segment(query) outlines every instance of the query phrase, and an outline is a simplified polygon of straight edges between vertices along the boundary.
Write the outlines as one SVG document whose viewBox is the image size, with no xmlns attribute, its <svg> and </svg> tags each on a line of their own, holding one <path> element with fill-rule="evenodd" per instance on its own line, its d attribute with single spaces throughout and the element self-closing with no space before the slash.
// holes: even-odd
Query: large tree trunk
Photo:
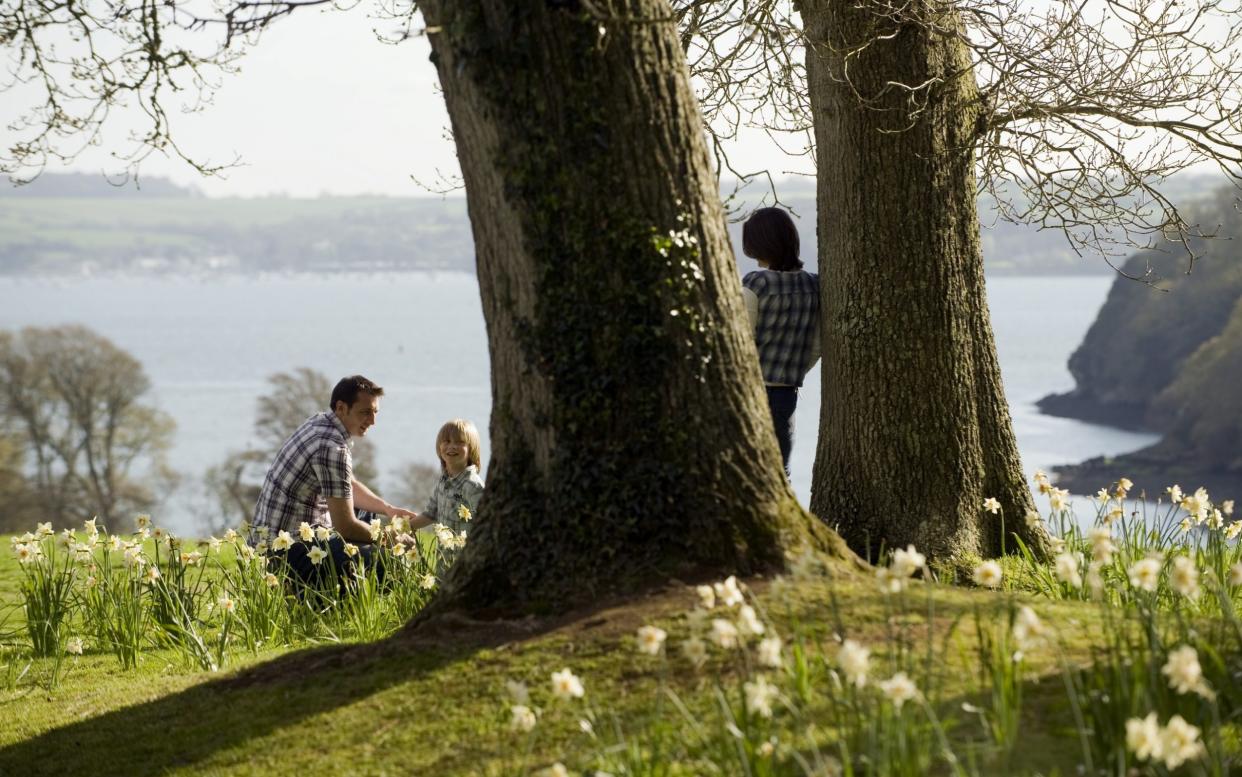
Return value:
<svg viewBox="0 0 1242 777">
<path fill-rule="evenodd" d="M 1046 551 L 1046 534 L 1026 529 L 1023 517 L 1034 505 L 1022 472 L 1002 383 L 986 301 L 976 202 L 973 150 L 980 98 L 953 3 L 871 4 L 848 0 L 809 0 L 803 3 L 809 87 L 818 151 L 818 215 L 824 354 L 821 426 L 812 493 L 812 511 L 836 527 L 854 550 L 874 557 L 882 549 L 913 543 L 934 559 L 960 560 L 972 554 L 993 555 L 1001 550 L 1001 518 L 983 512 L 984 498 L 995 497 L 1003 507 L 1005 532 L 1018 534 L 1039 552 Z"/>
<path fill-rule="evenodd" d="M 421 3 L 452 124 L 468 196 L 492 366 L 491 466 L 477 525 L 433 612 L 447 608 L 477 612 L 536 612 L 583 602 L 602 592 L 631 590 L 670 575 L 757 571 L 782 566 L 785 550 L 808 543 L 844 554 L 844 545 L 799 507 L 783 477 L 751 337 L 743 326 L 740 287 L 694 101 L 669 7 L 661 0 L 584 3 L 486 1 Z"/>
</svg>

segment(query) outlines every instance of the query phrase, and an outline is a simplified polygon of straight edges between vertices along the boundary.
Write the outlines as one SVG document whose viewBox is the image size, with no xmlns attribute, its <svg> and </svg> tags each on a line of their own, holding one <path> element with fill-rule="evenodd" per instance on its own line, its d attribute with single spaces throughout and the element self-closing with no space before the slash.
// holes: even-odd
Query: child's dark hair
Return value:
<svg viewBox="0 0 1242 777">
<path fill-rule="evenodd" d="M 803 263 L 799 258 L 800 242 L 797 230 L 792 219 L 785 210 L 773 206 L 756 210 L 743 225 L 743 251 L 747 257 L 766 262 L 769 269 L 777 271 L 794 271 L 802 269 Z"/>
</svg>

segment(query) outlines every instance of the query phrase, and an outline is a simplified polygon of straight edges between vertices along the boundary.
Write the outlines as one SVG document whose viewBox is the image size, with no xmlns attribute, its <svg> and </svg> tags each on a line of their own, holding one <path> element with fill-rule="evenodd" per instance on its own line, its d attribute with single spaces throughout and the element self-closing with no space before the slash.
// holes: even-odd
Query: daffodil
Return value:
<svg viewBox="0 0 1242 777">
<path fill-rule="evenodd" d="M 1197 598 L 1200 592 L 1199 579 L 1199 571 L 1192 559 L 1182 554 L 1173 559 L 1169 577 L 1171 587 L 1179 594 L 1189 599 L 1193 600 Z"/>
<path fill-rule="evenodd" d="M 897 709 L 901 708 L 905 702 L 910 701 L 918 697 L 918 689 L 914 682 L 909 678 L 905 672 L 899 672 L 887 680 L 881 681 L 878 684 L 882 692 Z"/>
<path fill-rule="evenodd" d="M 777 689 L 767 681 L 765 677 L 761 676 L 753 681 L 746 681 L 743 686 L 745 694 L 747 709 L 765 718 L 769 718 L 773 715 L 772 704 L 778 693 Z"/>
<path fill-rule="evenodd" d="M 696 636 L 683 641 L 681 646 L 683 654 L 690 662 L 695 669 L 701 668 L 705 663 L 708 656 L 706 643 L 700 638 Z"/>
<path fill-rule="evenodd" d="M 696 592 L 699 596 L 702 607 L 707 610 L 715 608 L 716 600 L 714 588 L 710 585 L 700 585 L 696 587 Z"/>
<path fill-rule="evenodd" d="M 304 521 L 300 523 L 298 530 L 300 539 L 304 542 L 309 542 L 313 540 L 314 536 L 314 530 L 310 523 Z M 288 532 L 281 532 L 287 536 L 288 536 Z"/>
<path fill-rule="evenodd" d="M 584 688 L 580 678 L 573 673 L 569 668 L 565 668 L 552 674 L 552 687 L 554 695 L 561 699 L 582 698 L 584 694 Z"/>
<path fill-rule="evenodd" d="M 983 503 L 983 509 L 992 514 L 998 514 L 1001 510 L 1001 505 L 999 501 L 993 497 L 987 497 Z"/>
<path fill-rule="evenodd" d="M 319 565 L 328 554 L 328 553 L 318 546 L 316 546 L 311 548 L 308 554 L 309 559 L 313 565 Z"/>
<path fill-rule="evenodd" d="M 865 686 L 869 669 L 870 651 L 855 641 L 847 638 L 838 650 L 837 662 L 849 682 L 860 688 Z"/>
<path fill-rule="evenodd" d="M 528 732 L 534 729 L 537 723 L 537 719 L 535 711 L 523 704 L 515 704 L 511 706 L 511 713 L 512 717 L 510 726 L 514 731 Z"/>
<path fill-rule="evenodd" d="M 732 607 L 740 604 L 745 600 L 739 584 L 735 576 L 729 576 L 727 579 L 713 586 L 715 595 L 722 605 L 726 607 Z"/>
<path fill-rule="evenodd" d="M 1212 699 L 1216 696 L 1204 679 L 1201 666 L 1194 648 L 1188 644 L 1169 652 L 1168 658 L 1161 671 L 1168 679 L 1169 686 L 1179 694 L 1195 693 L 1206 699 Z"/>
<path fill-rule="evenodd" d="M 989 560 L 983 562 L 976 567 L 972 576 L 973 581 L 978 585 L 990 588 L 996 588 L 1001 584 L 1002 576 L 1002 570 L 999 563 L 993 560 Z"/>
<path fill-rule="evenodd" d="M 713 619 L 711 625 L 711 633 L 713 641 L 720 647 L 726 649 L 730 649 L 736 647 L 738 643 L 738 629 L 732 622 L 724 619 Z"/>
<path fill-rule="evenodd" d="M 1133 718 L 1126 721 L 1126 740 L 1127 748 L 1140 760 L 1159 760 L 1163 754 L 1161 732 L 1156 713 L 1152 712 L 1144 718 Z"/>
<path fill-rule="evenodd" d="M 757 660 L 760 665 L 771 668 L 779 668 L 783 665 L 782 656 L 782 640 L 777 636 L 773 635 L 767 637 L 760 642 L 757 649 Z"/>
<path fill-rule="evenodd" d="M 642 653 L 652 655 L 658 655 L 667 637 L 667 633 L 664 630 L 654 626 L 646 625 L 638 629 L 637 638 L 637 649 Z"/>
<path fill-rule="evenodd" d="M 1128 570 L 1128 575 L 1131 585 L 1144 591 L 1153 592 L 1157 590 L 1163 564 L 1160 558 L 1150 557 L 1135 562 Z"/>
<path fill-rule="evenodd" d="M 1187 762 L 1202 757 L 1206 751 L 1203 743 L 1200 739 L 1200 729 L 1188 723 L 1179 715 L 1174 715 L 1161 732 L 1161 747 L 1163 760 L 1168 769 L 1174 770 Z"/>
<path fill-rule="evenodd" d="M 1079 571 L 1083 556 L 1079 553 L 1064 553 L 1057 556 L 1055 560 L 1055 573 L 1059 581 L 1069 584 L 1073 589 L 1081 588 L 1083 580 Z"/>
<path fill-rule="evenodd" d="M 747 635 L 762 635 L 765 630 L 765 626 L 758 618 L 754 609 L 749 605 L 744 605 L 739 609 L 738 616 L 738 625 L 740 633 Z"/>
</svg>

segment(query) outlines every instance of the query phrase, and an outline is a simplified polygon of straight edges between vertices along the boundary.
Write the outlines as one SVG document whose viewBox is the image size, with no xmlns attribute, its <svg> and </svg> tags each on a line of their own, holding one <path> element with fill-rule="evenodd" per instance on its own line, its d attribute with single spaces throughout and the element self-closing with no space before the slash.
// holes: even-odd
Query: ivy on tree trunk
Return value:
<svg viewBox="0 0 1242 777">
<path fill-rule="evenodd" d="M 432 613 L 446 608 L 474 612 L 544 612 L 588 601 L 598 594 L 630 591 L 674 575 L 763 571 L 782 567 L 787 550 L 810 545 L 844 555 L 844 544 L 798 506 L 782 472 L 714 177 L 671 12 L 664 0 L 582 3 L 485 1 L 421 3 L 447 104 L 467 192 L 492 368 L 491 464 L 476 526 Z"/>
</svg>

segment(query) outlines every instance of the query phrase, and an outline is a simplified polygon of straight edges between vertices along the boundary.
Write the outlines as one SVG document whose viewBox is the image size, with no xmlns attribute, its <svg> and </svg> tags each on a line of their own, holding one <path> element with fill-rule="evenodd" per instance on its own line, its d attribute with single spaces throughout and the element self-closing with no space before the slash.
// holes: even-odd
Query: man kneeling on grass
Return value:
<svg viewBox="0 0 1242 777">
<path fill-rule="evenodd" d="M 318 583 L 335 575 L 343 581 L 358 560 L 369 567 L 378 561 L 369 523 L 358 518 L 354 509 L 409 518 L 416 513 L 389 504 L 353 476 L 350 442 L 353 437 L 362 437 L 375 422 L 383 389 L 359 374 L 340 380 L 331 394 L 329 410 L 310 417 L 285 441 L 268 471 L 257 502 L 248 541 L 255 545 L 266 539 L 278 558 L 282 553 L 290 569 L 305 582 Z"/>
</svg>

